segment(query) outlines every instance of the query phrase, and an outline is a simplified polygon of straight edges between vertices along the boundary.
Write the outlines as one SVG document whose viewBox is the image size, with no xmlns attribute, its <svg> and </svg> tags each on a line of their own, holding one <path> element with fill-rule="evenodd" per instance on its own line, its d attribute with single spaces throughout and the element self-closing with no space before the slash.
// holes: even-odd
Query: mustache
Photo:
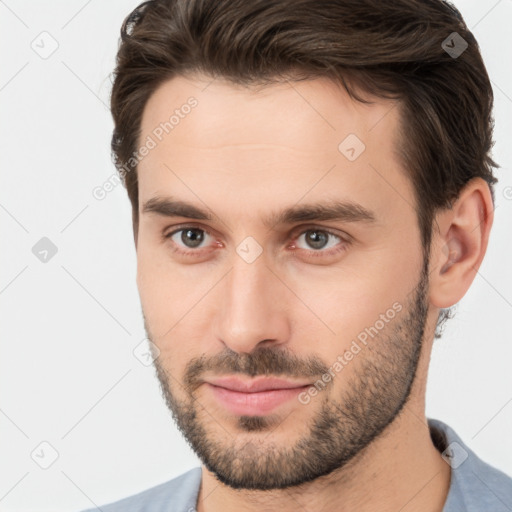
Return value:
<svg viewBox="0 0 512 512">
<path fill-rule="evenodd" d="M 301 359 L 286 349 L 278 349 L 266 347 L 262 347 L 250 353 L 238 353 L 228 348 L 216 355 L 208 358 L 204 355 L 193 359 L 187 364 L 184 374 L 184 384 L 187 390 L 192 393 L 203 381 L 200 376 L 207 372 L 211 372 L 216 375 L 239 374 L 251 377 L 262 376 L 285 376 L 291 378 L 315 378 L 328 372 L 329 368 L 323 361 L 316 356 L 310 356 L 305 359 Z"/>
</svg>

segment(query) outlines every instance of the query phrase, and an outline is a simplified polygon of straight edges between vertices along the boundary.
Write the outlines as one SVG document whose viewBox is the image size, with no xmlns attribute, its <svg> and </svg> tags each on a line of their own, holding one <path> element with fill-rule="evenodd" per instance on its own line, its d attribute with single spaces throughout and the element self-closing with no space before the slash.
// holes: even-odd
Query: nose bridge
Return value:
<svg viewBox="0 0 512 512">
<path fill-rule="evenodd" d="M 217 337 L 231 349 L 238 352 L 251 352 L 261 341 L 271 340 L 276 343 L 283 342 L 288 336 L 286 331 L 288 322 L 283 311 L 283 301 L 279 299 L 283 292 L 278 288 L 283 286 L 269 269 L 265 259 L 262 254 L 252 261 L 244 257 L 242 252 L 242 256 L 235 254 L 233 260 L 233 266 L 224 283 L 217 327 Z"/>
</svg>

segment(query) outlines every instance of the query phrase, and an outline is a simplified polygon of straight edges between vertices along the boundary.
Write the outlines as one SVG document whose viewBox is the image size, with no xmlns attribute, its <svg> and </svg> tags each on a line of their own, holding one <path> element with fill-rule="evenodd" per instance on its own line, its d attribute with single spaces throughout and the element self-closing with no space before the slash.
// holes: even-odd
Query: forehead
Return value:
<svg viewBox="0 0 512 512">
<path fill-rule="evenodd" d="M 303 150 L 315 150 L 322 146 L 336 149 L 343 136 L 349 133 L 357 133 L 365 139 L 380 125 L 380 132 L 390 136 L 389 129 L 396 128 L 398 117 L 397 103 L 373 98 L 371 105 L 352 100 L 341 86 L 326 78 L 321 78 L 296 82 L 290 81 L 263 86 L 245 86 L 237 85 L 220 78 L 212 79 L 197 75 L 176 77 L 164 83 L 150 97 L 145 107 L 142 120 L 143 132 L 147 132 L 168 121 L 174 112 L 178 110 L 179 122 L 174 118 L 172 134 L 175 143 L 181 143 L 179 125 L 197 129 L 195 133 L 188 130 L 185 136 L 190 139 L 192 135 L 201 136 L 202 146 L 216 145 L 272 143 L 295 148 L 299 141 Z M 187 104 L 191 98 L 197 99 L 197 106 L 189 111 Z M 185 122 L 187 118 L 200 118 L 200 126 L 193 126 L 191 121 Z M 286 131 L 275 130 L 286 125 Z"/>
<path fill-rule="evenodd" d="M 187 199 L 212 196 L 222 191 L 223 199 L 234 205 L 240 191 L 244 192 L 244 201 L 259 200 L 264 196 L 277 204 L 283 196 L 295 201 L 308 194 L 308 199 L 318 198 L 336 190 L 347 199 L 355 199 L 365 190 L 370 194 L 367 198 L 390 208 L 394 195 L 411 195 L 412 191 L 396 155 L 400 111 L 398 103 L 372 98 L 372 103 L 366 104 L 353 100 L 342 87 L 325 78 L 255 87 L 245 87 L 222 80 L 190 75 L 176 77 L 162 84 L 148 100 L 143 113 L 139 145 L 152 140 L 151 149 L 139 162 L 139 206 L 146 200 L 158 195 L 174 195 L 178 188 Z"/>
</svg>

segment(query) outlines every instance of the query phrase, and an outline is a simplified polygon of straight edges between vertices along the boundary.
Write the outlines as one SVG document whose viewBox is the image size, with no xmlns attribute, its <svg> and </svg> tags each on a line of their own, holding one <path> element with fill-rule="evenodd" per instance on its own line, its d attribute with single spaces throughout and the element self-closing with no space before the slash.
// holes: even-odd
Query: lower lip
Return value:
<svg viewBox="0 0 512 512">
<path fill-rule="evenodd" d="M 233 413 L 239 415 L 261 415 L 269 413 L 277 407 L 297 397 L 298 394 L 310 386 L 305 386 L 298 388 L 279 389 L 249 393 L 235 391 L 209 384 L 207 385 L 212 391 L 216 399 L 224 406 Z"/>
</svg>

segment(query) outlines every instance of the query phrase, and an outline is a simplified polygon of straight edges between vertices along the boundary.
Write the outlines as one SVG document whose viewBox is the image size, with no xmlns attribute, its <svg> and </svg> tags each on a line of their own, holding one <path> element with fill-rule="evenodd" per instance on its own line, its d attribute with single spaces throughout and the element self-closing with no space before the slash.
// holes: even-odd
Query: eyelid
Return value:
<svg viewBox="0 0 512 512">
<path fill-rule="evenodd" d="M 185 223 L 177 225 L 172 226 L 171 230 L 167 233 L 165 229 L 164 231 L 164 237 L 168 237 L 176 233 L 177 232 L 184 230 L 188 228 L 197 229 L 201 230 L 208 234 L 213 236 L 213 234 L 211 230 L 199 224 L 197 224 L 193 222 L 187 222 L 189 223 Z"/>
<path fill-rule="evenodd" d="M 311 224 L 313 225 L 302 225 L 292 231 L 292 236 L 295 238 L 308 231 L 321 231 L 340 238 L 348 243 L 353 239 L 346 233 L 342 231 L 338 231 L 325 226 L 317 225 Z"/>
<path fill-rule="evenodd" d="M 316 250 L 312 249 L 301 249 L 294 250 L 292 256 L 297 257 L 301 256 L 296 254 L 297 251 L 302 254 L 306 253 L 306 259 L 323 258 L 327 258 L 334 257 L 346 251 L 348 246 L 349 246 L 353 243 L 353 239 L 347 234 L 343 232 L 338 232 L 327 227 L 315 225 L 303 225 L 298 228 L 297 234 L 293 236 L 293 239 L 291 244 L 286 247 L 289 249 L 296 249 L 296 243 L 298 238 L 309 231 L 319 231 L 339 239 L 341 241 L 335 245 L 325 250 L 323 249 Z"/>
<path fill-rule="evenodd" d="M 287 245 L 287 248 L 295 248 L 296 239 L 307 232 L 316 230 L 341 239 L 340 245 L 350 245 L 353 241 L 351 236 L 344 232 L 338 232 L 330 228 L 318 225 L 310 224 L 312 225 L 302 225 L 293 229 L 290 236 L 292 243 Z M 203 226 L 190 221 L 189 223 L 173 226 L 171 231 L 163 235 L 164 240 L 169 239 L 175 234 L 188 229 L 197 229 L 212 237 L 219 238 L 211 231 Z M 335 254 L 344 250 L 344 249 L 331 248 L 327 250 L 299 249 L 299 251 L 308 253 L 309 255 L 320 256 L 327 256 Z M 181 248 L 181 245 L 176 251 L 183 254 L 199 254 L 208 249 L 208 247 L 202 247 L 197 249 L 187 248 Z M 217 240 L 217 246 L 224 244 Z"/>
<path fill-rule="evenodd" d="M 180 232 L 189 229 L 196 229 L 201 231 L 213 238 L 218 238 L 213 232 L 200 225 L 197 225 L 193 223 L 187 223 L 182 225 L 173 226 L 172 230 L 167 233 L 164 232 L 163 237 L 164 241 L 171 238 L 171 237 Z M 198 249 L 194 249 L 186 248 L 178 249 L 179 252 L 194 252 L 198 253 L 206 248 L 204 247 Z M 217 243 L 220 244 L 220 242 Z"/>
<path fill-rule="evenodd" d="M 352 237 L 345 232 L 337 231 L 325 226 L 310 224 L 312 225 L 302 225 L 293 229 L 290 236 L 294 238 L 302 234 L 307 231 L 314 230 L 322 231 L 341 238 L 348 242 L 352 241 Z M 165 230 L 163 237 L 167 238 L 178 232 L 187 228 L 199 229 L 211 236 L 215 236 L 210 229 L 198 224 L 191 222 L 184 224 L 173 226 L 171 231 L 165 234 Z"/>
</svg>

